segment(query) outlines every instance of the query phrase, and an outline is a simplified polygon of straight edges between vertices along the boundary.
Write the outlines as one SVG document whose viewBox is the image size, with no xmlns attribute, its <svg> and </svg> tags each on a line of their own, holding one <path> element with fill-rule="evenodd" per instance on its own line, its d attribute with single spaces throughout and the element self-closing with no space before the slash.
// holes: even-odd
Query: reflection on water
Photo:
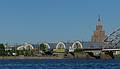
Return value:
<svg viewBox="0 0 120 69">
<path fill-rule="evenodd" d="M 66 59 L 68 60 L 0 60 L 0 69 L 117 69 L 115 68 L 119 69 L 120 67 L 120 60 L 81 60 L 77 59 L 71 60 Z"/>
</svg>

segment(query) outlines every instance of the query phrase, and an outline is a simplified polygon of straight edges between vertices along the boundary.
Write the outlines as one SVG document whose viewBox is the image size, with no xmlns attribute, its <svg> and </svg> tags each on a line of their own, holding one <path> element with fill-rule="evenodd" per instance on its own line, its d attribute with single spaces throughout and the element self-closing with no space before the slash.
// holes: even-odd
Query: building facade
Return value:
<svg viewBox="0 0 120 69">
<path fill-rule="evenodd" d="M 91 40 L 90 48 L 91 46 L 91 48 L 95 48 L 95 47 L 99 48 L 103 46 L 104 40 L 106 37 L 105 30 L 104 32 L 102 21 L 100 17 L 100 15 L 97 21 L 96 29 L 93 33 Z"/>
</svg>

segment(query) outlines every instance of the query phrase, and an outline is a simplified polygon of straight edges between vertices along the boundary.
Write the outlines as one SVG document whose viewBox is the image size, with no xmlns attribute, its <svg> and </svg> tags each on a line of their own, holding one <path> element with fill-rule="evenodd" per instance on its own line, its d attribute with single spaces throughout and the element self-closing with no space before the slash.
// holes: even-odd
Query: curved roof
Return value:
<svg viewBox="0 0 120 69">
<path fill-rule="evenodd" d="M 67 49 L 66 48 L 66 47 L 64 43 L 62 42 L 58 42 L 57 46 L 56 44 L 56 49 L 61 48 Z"/>
<path fill-rule="evenodd" d="M 34 49 L 32 45 L 31 44 L 27 44 L 24 46 L 25 50 L 31 49 L 29 50 Z"/>
<path fill-rule="evenodd" d="M 76 49 L 77 48 L 83 48 L 83 46 L 81 42 L 79 41 L 75 41 L 72 46 L 72 48 Z"/>
<path fill-rule="evenodd" d="M 21 46 L 17 47 L 17 50 L 23 50 L 24 48 L 24 46 Z"/>
<path fill-rule="evenodd" d="M 16 49 L 19 50 L 25 50 L 23 49 L 27 50 L 31 50 L 35 48 L 30 44 L 25 44 L 24 46 L 20 46 Z"/>
</svg>

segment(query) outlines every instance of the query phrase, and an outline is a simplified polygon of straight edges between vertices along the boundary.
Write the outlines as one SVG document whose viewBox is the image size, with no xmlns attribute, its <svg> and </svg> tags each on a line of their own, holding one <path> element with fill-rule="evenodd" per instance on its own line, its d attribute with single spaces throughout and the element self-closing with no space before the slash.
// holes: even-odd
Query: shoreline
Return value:
<svg viewBox="0 0 120 69">
<path fill-rule="evenodd" d="M 2 56 L 1 55 L 0 60 L 16 60 L 16 59 L 20 60 L 18 59 L 23 60 L 21 59 L 25 60 L 23 59 L 28 60 L 57 60 L 61 59 L 59 60 L 64 59 L 73 59 L 71 60 L 77 59 L 81 59 L 90 60 L 90 59 L 94 60 L 98 60 L 98 59 L 92 58 L 70 58 L 56 57 L 52 56 L 46 57 L 47 56 L 39 57 L 34 56 L 36 57 L 30 56 L 26 56 L 22 57 L 18 56 L 6 56 L 8 57 L 4 56 Z M 108 59 L 100 59 L 101 60 L 110 60 Z M 120 59 L 120 58 L 114 58 L 116 59 Z"/>
<path fill-rule="evenodd" d="M 8 59 L 14 60 L 15 59 L 69 59 L 67 58 L 57 57 L 51 56 L 45 57 L 47 56 L 43 57 L 45 56 L 41 57 L 35 57 L 37 56 L 33 57 L 35 56 L 21 56 L 23 57 L 17 56 L 6 56 L 8 57 L 4 56 L 2 56 L 1 55 L 0 60 L 5 59 L 3 60 Z"/>
</svg>

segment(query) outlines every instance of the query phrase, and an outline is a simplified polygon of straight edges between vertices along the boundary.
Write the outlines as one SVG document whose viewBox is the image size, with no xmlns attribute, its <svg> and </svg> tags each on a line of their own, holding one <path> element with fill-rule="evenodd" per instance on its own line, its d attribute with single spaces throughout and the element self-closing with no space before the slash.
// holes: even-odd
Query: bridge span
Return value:
<svg viewBox="0 0 120 69">
<path fill-rule="evenodd" d="M 116 49 L 104 48 L 106 49 L 102 48 L 83 48 L 79 50 L 84 51 L 120 51 L 120 49 Z"/>
<path fill-rule="evenodd" d="M 84 48 L 80 49 L 80 50 L 86 53 L 92 53 L 96 56 L 100 56 L 100 54 L 106 54 L 107 52 L 107 54 L 112 53 L 113 55 L 117 55 L 120 54 L 120 49 L 115 49 L 105 48 L 107 49 L 101 48 Z M 110 53 L 108 53 L 108 52 L 109 52 Z"/>
<path fill-rule="evenodd" d="M 102 51 L 120 51 L 120 49 L 102 49 Z"/>
</svg>

